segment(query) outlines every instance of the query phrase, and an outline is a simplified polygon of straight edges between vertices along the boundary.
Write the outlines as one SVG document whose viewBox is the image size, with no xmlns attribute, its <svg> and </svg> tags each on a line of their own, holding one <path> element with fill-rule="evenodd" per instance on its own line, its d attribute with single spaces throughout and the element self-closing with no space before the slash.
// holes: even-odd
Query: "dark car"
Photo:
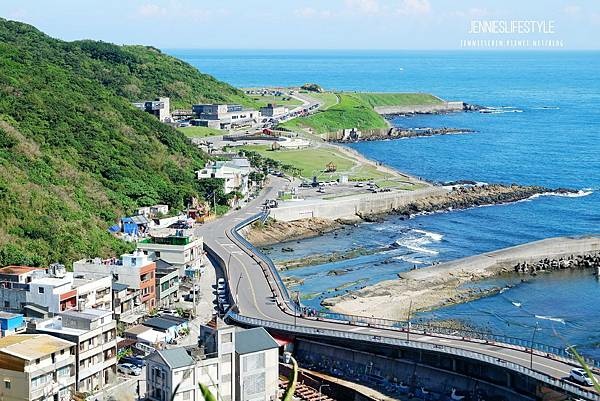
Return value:
<svg viewBox="0 0 600 401">
<path fill-rule="evenodd" d="M 128 363 L 138 367 L 141 368 L 146 366 L 146 361 L 143 359 L 138 357 L 132 356 L 124 356 L 126 357 L 122 357 L 119 361 L 120 364 L 124 363 Z"/>
</svg>

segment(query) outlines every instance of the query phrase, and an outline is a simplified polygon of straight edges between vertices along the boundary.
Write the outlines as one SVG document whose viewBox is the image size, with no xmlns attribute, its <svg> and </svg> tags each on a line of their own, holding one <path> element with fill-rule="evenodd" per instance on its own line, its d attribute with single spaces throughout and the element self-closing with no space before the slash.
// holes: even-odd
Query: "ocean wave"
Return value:
<svg viewBox="0 0 600 401">
<path fill-rule="evenodd" d="M 558 110 L 561 108 L 557 106 L 538 106 L 536 107 L 532 107 L 533 110 Z"/>
<path fill-rule="evenodd" d="M 565 320 L 561 318 L 554 317 L 548 316 L 539 315 L 535 315 L 535 318 L 543 320 L 547 320 L 556 322 L 561 323 L 564 325 L 566 324 Z"/>
<path fill-rule="evenodd" d="M 411 229 L 405 236 L 394 241 L 394 246 L 406 248 L 415 252 L 433 255 L 439 254 L 439 252 L 425 247 L 425 245 L 435 242 L 440 242 L 443 238 L 442 234 L 427 231 L 420 229 Z"/>
<path fill-rule="evenodd" d="M 564 197 L 575 198 L 584 197 L 593 194 L 593 190 L 586 188 L 587 189 L 583 189 L 576 192 L 547 192 L 533 195 L 527 199 L 536 199 L 543 196 L 553 196 Z"/>
<path fill-rule="evenodd" d="M 426 262 L 412 258 L 409 256 L 397 256 L 393 259 L 400 260 L 412 264 L 423 264 Z"/>
</svg>

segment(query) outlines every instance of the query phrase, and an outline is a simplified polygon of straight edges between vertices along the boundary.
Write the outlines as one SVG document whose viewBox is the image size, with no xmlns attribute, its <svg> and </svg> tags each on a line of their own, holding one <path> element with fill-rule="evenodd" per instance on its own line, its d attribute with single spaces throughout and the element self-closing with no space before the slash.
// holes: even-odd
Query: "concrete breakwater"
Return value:
<svg viewBox="0 0 600 401">
<path fill-rule="evenodd" d="M 529 243 L 413 270 L 399 274 L 399 279 L 384 281 L 344 295 L 324 300 L 322 304 L 337 312 L 370 316 L 395 319 L 399 316 L 406 316 L 412 300 L 412 311 L 424 311 L 467 301 L 497 292 L 498 288 L 485 291 L 474 291 L 472 287 L 463 285 L 502 274 L 514 274 L 516 266 L 540 264 L 551 271 L 552 261 L 569 260 L 578 260 L 582 262 L 572 262 L 572 269 L 597 262 L 600 249 L 600 236 L 588 236 L 586 237 L 559 237 Z"/>
<path fill-rule="evenodd" d="M 600 253 L 591 253 L 593 254 L 573 255 L 573 254 L 566 257 L 561 257 L 557 259 L 547 258 L 541 259 L 534 263 L 530 263 L 526 261 L 517 263 L 513 268 L 515 273 L 529 273 L 534 275 L 539 272 L 543 272 L 570 269 L 596 269 L 600 274 Z"/>
<path fill-rule="evenodd" d="M 440 135 L 453 135 L 471 133 L 475 132 L 474 130 L 461 128 L 450 128 L 446 127 L 440 128 L 409 128 L 411 129 L 393 127 L 386 129 L 376 129 L 359 131 L 353 130 L 343 130 L 335 133 L 331 133 L 327 136 L 327 140 L 333 142 L 343 143 L 392 139 L 397 139 L 417 137 L 426 137 Z"/>
<path fill-rule="evenodd" d="M 423 105 L 393 106 L 378 106 L 374 107 L 375 111 L 380 114 L 386 116 L 394 116 L 414 114 L 435 114 L 468 111 L 477 111 L 483 109 L 481 106 L 470 104 L 460 101 L 446 101 L 437 104 Z"/>
</svg>

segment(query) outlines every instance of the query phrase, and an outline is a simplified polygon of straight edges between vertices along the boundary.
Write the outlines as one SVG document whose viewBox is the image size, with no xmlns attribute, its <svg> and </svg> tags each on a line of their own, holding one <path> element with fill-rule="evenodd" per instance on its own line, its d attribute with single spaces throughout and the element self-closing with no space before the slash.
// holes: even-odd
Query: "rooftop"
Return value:
<svg viewBox="0 0 600 401">
<path fill-rule="evenodd" d="M 94 320 L 102 318 L 108 316 L 112 316 L 112 311 L 108 310 L 87 308 L 82 311 L 74 310 L 70 310 L 60 313 L 61 316 L 68 316 L 85 319 L 90 320 Z"/>
<path fill-rule="evenodd" d="M 5 337 L 0 339 L 0 353 L 5 353 L 29 361 L 44 357 L 51 354 L 74 345 L 73 343 L 45 334 L 21 334 Z"/>
<path fill-rule="evenodd" d="M 38 270 L 43 270 L 45 269 L 35 267 L 21 266 L 10 265 L 5 267 L 0 268 L 0 274 L 13 275 L 18 275 Z"/>
<path fill-rule="evenodd" d="M 194 365 L 194 360 L 188 353 L 185 348 L 181 347 L 177 348 L 167 349 L 157 351 L 162 358 L 171 368 L 175 369 L 187 366 Z"/>
<path fill-rule="evenodd" d="M 138 335 L 147 331 L 152 330 L 150 327 L 146 327 L 142 325 L 137 325 L 130 328 L 125 331 L 127 333 Z"/>
<path fill-rule="evenodd" d="M 174 326 L 178 326 L 182 322 L 179 322 L 161 317 L 153 317 L 143 322 L 142 324 L 147 327 L 159 329 L 166 330 Z"/>
<path fill-rule="evenodd" d="M 278 343 L 273 339 L 263 327 L 259 327 L 255 328 L 236 331 L 235 348 L 236 353 L 241 354 L 247 354 L 262 351 L 279 347 Z"/>
<path fill-rule="evenodd" d="M 0 312 L 0 319 L 12 319 L 16 317 L 23 317 L 23 315 L 21 314 L 12 313 L 1 311 Z"/>
</svg>

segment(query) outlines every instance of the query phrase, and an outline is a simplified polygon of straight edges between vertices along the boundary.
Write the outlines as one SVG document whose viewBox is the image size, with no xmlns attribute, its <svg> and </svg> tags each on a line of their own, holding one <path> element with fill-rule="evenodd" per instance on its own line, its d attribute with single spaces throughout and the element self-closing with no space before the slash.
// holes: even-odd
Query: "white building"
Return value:
<svg viewBox="0 0 600 401">
<path fill-rule="evenodd" d="M 85 393 L 93 393 L 105 387 L 116 373 L 117 355 L 117 343 L 116 322 L 112 317 L 112 310 L 85 309 L 81 311 L 66 311 L 55 317 L 41 321 L 32 322 L 32 330 L 41 334 L 46 334 L 66 340 L 75 344 L 76 370 L 76 377 L 75 386 L 77 391 Z"/>
<path fill-rule="evenodd" d="M 9 401 L 17 400 L 44 401 L 50 400 L 59 401 L 70 401 L 75 390 L 76 369 L 75 360 L 75 344 L 59 338 L 43 334 L 19 334 L 0 339 L 0 376 L 2 380 L 1 399 Z"/>
<path fill-rule="evenodd" d="M 155 100 L 151 101 L 146 101 L 133 103 L 134 106 L 141 110 L 154 115 L 162 122 L 167 122 L 172 121 L 170 109 L 170 98 L 166 97 L 160 97 Z"/>
<path fill-rule="evenodd" d="M 236 387 L 237 401 L 268 401 L 277 400 L 278 381 L 279 373 L 278 343 L 272 338 L 264 328 L 259 327 L 245 330 L 240 330 L 236 332 L 235 352 L 236 356 L 235 361 L 236 366 L 235 368 L 238 373 L 236 377 Z"/>
<path fill-rule="evenodd" d="M 198 180 L 214 178 L 219 178 L 224 180 L 224 185 L 223 189 L 225 194 L 229 193 L 236 190 L 245 195 L 249 192 L 249 175 L 251 171 L 251 167 L 249 161 L 244 158 L 235 158 L 229 161 L 224 161 L 208 162 L 203 170 L 199 170 L 196 172 Z"/>
<path fill-rule="evenodd" d="M 138 250 L 142 251 L 151 260 L 155 261 L 161 259 L 171 265 L 178 270 L 180 276 L 192 276 L 196 272 L 200 271 L 204 264 L 203 237 L 195 237 L 192 230 L 182 230 L 184 229 L 172 230 L 170 229 L 165 231 L 155 231 L 148 237 L 143 240 L 138 242 Z"/>
<path fill-rule="evenodd" d="M 192 110 L 198 119 L 191 121 L 195 124 L 220 129 L 228 129 L 234 126 L 250 125 L 258 122 L 259 114 L 258 110 L 246 109 L 240 105 L 230 104 L 200 104 L 192 106 Z"/>
<path fill-rule="evenodd" d="M 277 105 L 272 103 L 270 103 L 266 105 L 268 106 L 262 107 L 260 108 L 260 112 L 262 116 L 269 117 L 279 117 L 288 113 L 289 109 L 286 107 L 281 105 Z"/>
<path fill-rule="evenodd" d="M 174 401 L 203 401 L 204 399 L 197 383 L 205 384 L 220 401 L 236 401 L 234 380 L 236 376 L 234 359 L 235 337 L 236 333 L 234 328 L 214 319 L 209 326 L 202 326 L 199 339 L 200 345 L 186 348 L 182 347 L 157 351 L 147 358 L 146 375 L 147 388 L 146 393 L 147 399 L 153 401 L 167 401 L 171 399 L 175 388 L 179 386 Z"/>
</svg>

